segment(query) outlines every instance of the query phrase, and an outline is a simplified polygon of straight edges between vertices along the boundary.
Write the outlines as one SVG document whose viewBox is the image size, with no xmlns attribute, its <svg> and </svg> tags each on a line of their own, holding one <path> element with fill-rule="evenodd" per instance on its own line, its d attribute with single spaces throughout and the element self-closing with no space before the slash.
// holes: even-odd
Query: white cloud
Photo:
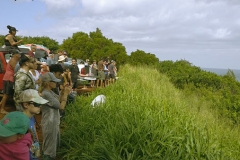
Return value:
<svg viewBox="0 0 240 160">
<path fill-rule="evenodd" d="M 233 59 L 239 59 L 240 23 L 240 1 L 236 0 L 170 0 L 166 1 L 162 0 L 41 0 L 46 6 L 44 13 L 38 14 L 39 18 L 38 21 L 43 21 L 47 19 L 52 22 L 51 25 L 29 33 L 46 35 L 58 40 L 60 42 L 70 36 L 75 32 L 82 31 L 88 33 L 98 28 L 102 31 L 103 35 L 121 43 L 127 48 L 128 53 L 139 49 L 156 54 L 160 59 L 173 58 L 189 58 L 195 62 L 199 60 L 203 63 L 205 55 L 212 55 L 213 58 L 217 54 L 221 56 L 230 52 L 237 57 Z M 229 62 L 229 64 L 235 68 L 240 68 L 240 65 Z M 193 55 L 203 55 L 195 60 Z"/>
</svg>

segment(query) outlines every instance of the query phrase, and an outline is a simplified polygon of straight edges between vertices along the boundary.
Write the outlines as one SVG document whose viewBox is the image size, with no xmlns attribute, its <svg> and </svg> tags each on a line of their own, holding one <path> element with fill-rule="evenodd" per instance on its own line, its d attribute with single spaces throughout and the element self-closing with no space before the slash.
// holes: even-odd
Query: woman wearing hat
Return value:
<svg viewBox="0 0 240 160">
<path fill-rule="evenodd" d="M 9 25 L 7 27 L 9 30 L 9 34 L 6 35 L 4 41 L 6 47 L 10 47 L 17 48 L 19 51 L 18 44 L 19 44 L 23 41 L 21 40 L 18 41 L 16 38 L 16 32 L 17 32 L 16 28 Z"/>
</svg>

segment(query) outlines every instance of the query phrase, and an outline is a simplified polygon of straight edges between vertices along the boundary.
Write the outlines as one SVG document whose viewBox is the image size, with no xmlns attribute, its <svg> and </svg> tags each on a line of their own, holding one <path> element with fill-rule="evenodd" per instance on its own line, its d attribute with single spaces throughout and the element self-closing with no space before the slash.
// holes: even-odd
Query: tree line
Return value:
<svg viewBox="0 0 240 160">
<path fill-rule="evenodd" d="M 158 69 L 158 71 L 168 76 L 173 84 L 178 88 L 185 91 L 188 94 L 197 94 L 199 97 L 212 103 L 212 107 L 218 110 L 220 115 L 230 118 L 234 124 L 239 123 L 240 111 L 240 83 L 236 79 L 234 72 L 230 70 L 223 77 L 214 73 L 205 71 L 200 68 L 193 65 L 189 62 L 185 60 L 179 60 L 175 62 L 171 61 L 160 61 L 154 54 L 139 50 L 131 52 L 130 55 L 127 54 L 125 46 L 118 42 L 116 42 L 104 36 L 99 28 L 96 28 L 96 31 L 90 32 L 89 34 L 82 32 L 76 32 L 70 37 L 64 39 L 61 45 L 55 40 L 46 36 L 39 37 L 23 36 L 17 36 L 18 39 L 22 39 L 24 44 L 40 44 L 50 49 L 52 52 L 57 53 L 57 50 L 66 50 L 70 57 L 80 59 L 101 60 L 99 59 L 109 57 L 116 61 L 118 66 L 128 63 L 132 65 L 150 65 Z M 0 46 L 4 45 L 4 39 L 5 35 L 0 35 Z"/>
</svg>

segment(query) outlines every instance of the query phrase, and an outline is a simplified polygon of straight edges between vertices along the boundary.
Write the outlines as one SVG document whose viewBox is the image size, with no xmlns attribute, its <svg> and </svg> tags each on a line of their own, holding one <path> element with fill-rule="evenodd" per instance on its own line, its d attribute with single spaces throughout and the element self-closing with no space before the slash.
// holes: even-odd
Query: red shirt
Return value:
<svg viewBox="0 0 240 160">
<path fill-rule="evenodd" d="M 0 160 L 29 160 L 30 158 L 29 152 L 32 142 L 31 134 L 29 133 L 28 133 L 25 135 L 20 139 L 12 143 L 7 144 L 1 143 L 0 144 Z"/>
<path fill-rule="evenodd" d="M 9 81 L 14 82 L 14 70 L 10 64 L 8 62 L 6 69 L 6 71 L 3 78 L 4 81 Z"/>
</svg>

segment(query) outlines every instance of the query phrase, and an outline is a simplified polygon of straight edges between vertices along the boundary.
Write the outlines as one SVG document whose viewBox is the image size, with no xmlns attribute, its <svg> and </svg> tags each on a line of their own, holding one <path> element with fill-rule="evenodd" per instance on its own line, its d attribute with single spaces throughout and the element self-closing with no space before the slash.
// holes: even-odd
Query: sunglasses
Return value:
<svg viewBox="0 0 240 160">
<path fill-rule="evenodd" d="M 36 107 L 40 107 L 41 105 L 41 104 L 33 102 L 29 102 L 29 104 L 33 104 L 35 108 Z"/>
</svg>

